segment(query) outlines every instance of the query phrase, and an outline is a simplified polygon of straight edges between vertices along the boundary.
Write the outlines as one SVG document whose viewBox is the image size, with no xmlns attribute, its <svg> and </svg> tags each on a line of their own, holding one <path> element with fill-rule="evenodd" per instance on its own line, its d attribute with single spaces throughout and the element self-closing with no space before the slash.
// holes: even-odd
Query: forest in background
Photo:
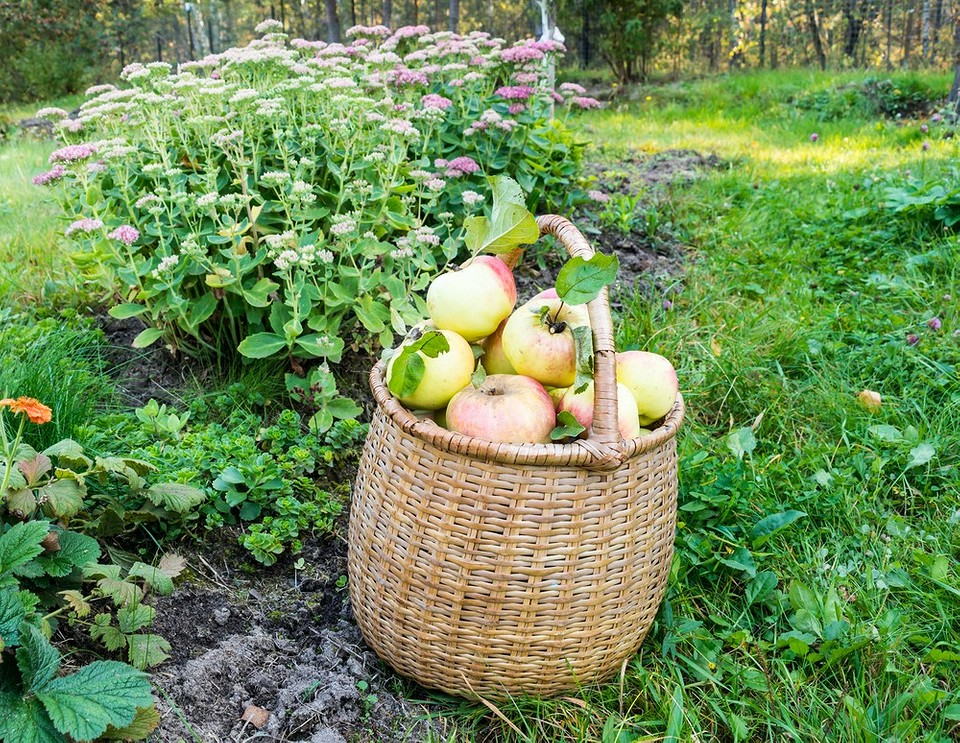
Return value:
<svg viewBox="0 0 960 743">
<path fill-rule="evenodd" d="M 621 85 L 654 77 L 675 78 L 729 70 L 792 67 L 900 69 L 945 68 L 954 65 L 960 45 L 960 0 L 601 0 L 547 0 L 549 21 L 562 31 L 568 50 L 565 64 L 586 69 L 608 69 Z M 177 63 L 246 43 L 253 37 L 255 24 L 270 16 L 282 22 L 290 36 L 341 42 L 350 26 L 383 24 L 392 27 L 425 24 L 436 30 L 470 31 L 483 30 L 509 41 L 542 34 L 542 11 L 533 0 L 197 0 L 0 0 L 0 100 L 36 100 L 80 91 L 89 83 L 113 78 L 125 64 L 158 60 Z"/>
</svg>

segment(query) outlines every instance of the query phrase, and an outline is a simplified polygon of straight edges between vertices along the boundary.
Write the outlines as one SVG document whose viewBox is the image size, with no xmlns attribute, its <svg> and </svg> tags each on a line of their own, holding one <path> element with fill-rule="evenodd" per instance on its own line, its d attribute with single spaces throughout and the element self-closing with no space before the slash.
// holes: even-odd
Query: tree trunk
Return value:
<svg viewBox="0 0 960 743">
<path fill-rule="evenodd" d="M 392 17 L 392 0 L 383 0 L 382 13 L 382 24 L 391 29 Z"/>
<path fill-rule="evenodd" d="M 906 12 L 906 22 L 904 30 L 903 44 L 902 48 L 903 52 L 900 64 L 901 68 L 908 68 L 913 47 L 914 25 L 915 7 L 912 3 Z"/>
<path fill-rule="evenodd" d="M 761 4 L 760 23 L 759 50 L 759 65 L 762 70 L 765 65 L 766 37 L 767 14 L 768 0 L 762 0 Z"/>
<path fill-rule="evenodd" d="M 886 16 L 885 20 L 886 32 L 886 51 L 885 55 L 886 59 L 886 68 L 892 71 L 892 27 L 893 5 L 893 0 L 888 0 L 886 4 Z"/>
<path fill-rule="evenodd" d="M 826 70 L 826 58 L 820 34 L 819 26 L 815 9 L 812 0 L 807 0 L 806 5 L 806 11 L 815 52 L 821 71 Z"/>
<path fill-rule="evenodd" d="M 449 30 L 453 33 L 459 33 L 460 0 L 450 0 L 449 7 Z"/>
<path fill-rule="evenodd" d="M 591 60 L 591 37 L 590 14 L 585 0 L 581 0 L 582 23 L 581 38 L 581 68 L 584 69 L 588 68 Z"/>
<path fill-rule="evenodd" d="M 953 50 L 955 73 L 948 100 L 960 113 L 960 9 L 955 6 L 954 10 L 953 25 Z"/>
<path fill-rule="evenodd" d="M 324 0 L 326 21 L 327 25 L 327 41 L 330 43 L 337 43 L 340 39 L 340 26 L 337 9 L 337 4 L 336 0 Z"/>
<path fill-rule="evenodd" d="M 921 37 L 922 61 L 927 62 L 930 56 L 931 26 L 931 7 L 930 0 L 923 0 L 921 18 Z"/>
</svg>

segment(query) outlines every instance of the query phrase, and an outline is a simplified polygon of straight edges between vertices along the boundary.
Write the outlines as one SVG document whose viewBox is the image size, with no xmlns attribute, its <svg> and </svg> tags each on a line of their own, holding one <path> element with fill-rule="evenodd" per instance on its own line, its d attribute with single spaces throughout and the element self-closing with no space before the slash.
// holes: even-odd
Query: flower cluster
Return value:
<svg viewBox="0 0 960 743">
<path fill-rule="evenodd" d="M 254 42 L 172 68 L 164 63 L 130 64 L 120 74 L 124 84 L 92 87 L 75 120 L 59 110 L 45 110 L 65 144 L 51 155 L 51 169 L 34 179 L 57 194 L 72 222 L 65 232 L 86 248 L 81 270 L 127 306 L 138 305 L 149 330 L 142 344 L 159 340 L 186 353 L 234 351 L 257 357 L 279 353 L 337 361 L 346 341 L 392 343 L 392 333 L 420 318 L 415 295 L 434 272 L 462 249 L 462 218 L 482 205 L 487 176 L 508 173 L 547 208 L 563 210 L 576 197 L 581 148 L 562 119 L 573 109 L 592 107 L 579 87 L 546 88 L 543 64 L 563 45 L 529 40 L 509 46 L 485 33 L 434 33 L 424 26 L 355 26 L 341 43 L 288 39 L 277 21 L 264 21 Z"/>
</svg>

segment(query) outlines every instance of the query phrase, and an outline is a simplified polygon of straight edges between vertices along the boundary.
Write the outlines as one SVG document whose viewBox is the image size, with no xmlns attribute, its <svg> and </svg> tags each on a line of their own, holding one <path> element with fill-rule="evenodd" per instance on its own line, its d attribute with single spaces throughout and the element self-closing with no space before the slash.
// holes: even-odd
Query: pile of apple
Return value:
<svg viewBox="0 0 960 743">
<path fill-rule="evenodd" d="M 477 255 L 458 270 L 439 275 L 429 286 L 427 296 L 428 322 L 419 324 L 389 359 L 386 370 L 387 386 L 409 410 L 454 432 L 502 443 L 546 443 L 590 434 L 593 419 L 594 383 L 577 379 L 577 342 L 590 327 L 586 305 L 564 303 L 555 289 L 547 289 L 515 309 L 517 290 L 511 269 L 497 256 Z M 678 395 L 677 374 L 669 361 L 660 355 L 639 351 L 618 352 L 616 363 L 619 431 L 624 440 L 650 433 L 648 427 L 669 413 Z"/>
</svg>

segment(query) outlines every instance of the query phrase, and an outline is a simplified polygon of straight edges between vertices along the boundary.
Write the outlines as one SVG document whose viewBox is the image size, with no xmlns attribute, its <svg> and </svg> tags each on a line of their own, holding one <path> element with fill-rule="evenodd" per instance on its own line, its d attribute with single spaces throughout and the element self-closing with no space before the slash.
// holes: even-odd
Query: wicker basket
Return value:
<svg viewBox="0 0 960 743">
<path fill-rule="evenodd" d="M 365 641 L 394 669 L 426 686 L 459 695 L 495 699 L 518 694 L 549 696 L 613 674 L 639 648 L 662 599 L 672 557 L 676 516 L 677 469 L 675 437 L 684 413 L 682 398 L 652 434 L 622 442 L 617 431 L 614 344 L 606 290 L 587 306 L 595 339 L 595 420 L 591 438 L 568 444 L 498 444 L 454 433 L 417 418 L 399 404 L 386 387 L 383 362 L 375 366 L 369 379 L 378 406 L 364 447 L 350 513 L 348 566 L 352 609 Z M 594 252 L 578 230 L 561 216 L 539 217 L 540 233 L 556 235 L 571 255 L 589 257 Z"/>
</svg>

